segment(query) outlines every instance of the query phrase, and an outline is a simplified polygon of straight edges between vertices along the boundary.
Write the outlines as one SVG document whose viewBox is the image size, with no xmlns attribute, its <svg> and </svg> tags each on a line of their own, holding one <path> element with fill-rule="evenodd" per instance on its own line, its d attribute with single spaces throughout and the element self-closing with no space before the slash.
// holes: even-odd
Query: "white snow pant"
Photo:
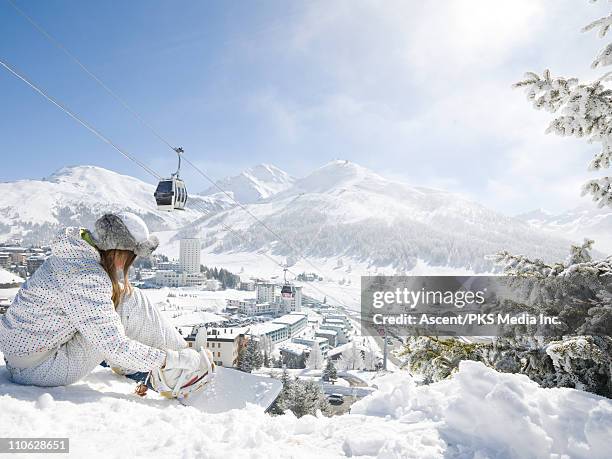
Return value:
<svg viewBox="0 0 612 459">
<path fill-rule="evenodd" d="M 23 369 L 6 366 L 14 383 L 42 386 L 60 386 L 74 383 L 88 374 L 106 358 L 102 353 L 85 340 L 81 333 L 77 332 L 70 340 L 59 347 L 53 355 L 38 365 Z M 117 312 L 124 327 L 126 336 L 149 346 L 164 350 L 169 349 L 177 350 L 187 347 L 187 343 L 179 332 L 148 298 L 141 290 L 134 288 L 132 294 L 125 297 L 122 303 L 118 305 Z M 106 359 L 107 363 L 112 367 L 118 367 L 110 359 Z M 124 372 L 131 373 L 136 371 L 122 368 Z"/>
</svg>

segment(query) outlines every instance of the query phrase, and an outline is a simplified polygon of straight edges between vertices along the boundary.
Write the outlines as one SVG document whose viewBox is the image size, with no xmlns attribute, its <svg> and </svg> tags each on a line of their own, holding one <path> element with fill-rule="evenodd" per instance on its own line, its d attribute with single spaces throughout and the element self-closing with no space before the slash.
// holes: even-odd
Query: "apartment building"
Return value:
<svg viewBox="0 0 612 459">
<path fill-rule="evenodd" d="M 200 273 L 201 242 L 198 238 L 180 239 L 180 250 L 179 263 L 181 271 L 188 273 Z"/>
</svg>

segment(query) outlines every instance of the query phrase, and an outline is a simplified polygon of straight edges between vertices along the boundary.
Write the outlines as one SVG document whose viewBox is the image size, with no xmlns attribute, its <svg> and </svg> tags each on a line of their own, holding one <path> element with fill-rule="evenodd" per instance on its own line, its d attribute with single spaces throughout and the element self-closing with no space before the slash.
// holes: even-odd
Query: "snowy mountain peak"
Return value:
<svg viewBox="0 0 612 459">
<path fill-rule="evenodd" d="M 70 180 L 77 180 L 88 175 L 121 175 L 113 171 L 96 166 L 90 165 L 75 165 L 73 166 L 69 166 L 63 167 L 54 172 L 48 177 L 42 180 L 56 182 Z"/>
<path fill-rule="evenodd" d="M 41 180 L 21 180 L 17 182 L 0 183 L 0 194 L 3 198 L 3 203 L 0 207 L 0 241 L 11 239 L 21 239 L 26 243 L 47 243 L 61 227 L 78 225 L 88 227 L 103 213 L 128 210 L 141 216 L 153 231 L 176 229 L 202 216 L 202 210 L 213 212 L 230 206 L 226 196 L 203 196 L 191 195 L 185 212 L 169 213 L 157 211 L 153 194 L 156 184 L 144 182 L 136 178 L 120 174 L 101 167 L 85 165 L 65 167 Z"/>
<path fill-rule="evenodd" d="M 296 182 L 296 188 L 301 192 L 321 193 L 328 192 L 336 189 L 341 191 L 354 186 L 361 186 L 369 188 L 383 187 L 388 181 L 374 172 L 362 166 L 347 160 L 333 160 L 313 172 L 304 178 Z"/>
<path fill-rule="evenodd" d="M 81 189 L 87 189 L 100 191 L 100 184 L 104 184 L 106 189 L 110 192 L 115 192 L 123 194 L 125 188 L 135 187 L 141 190 L 143 186 L 148 187 L 145 183 L 133 177 L 121 174 L 101 167 L 89 165 L 77 165 L 64 167 L 54 172 L 48 177 L 43 178 L 42 182 L 48 182 L 58 184 L 63 184 Z"/>
<path fill-rule="evenodd" d="M 289 174 L 273 165 L 265 164 L 260 164 L 242 172 L 242 175 L 248 176 L 255 180 L 258 180 L 270 184 L 275 183 L 283 186 L 288 183 L 292 183 L 294 179 Z"/>
<path fill-rule="evenodd" d="M 270 197 L 291 187 L 296 180 L 284 171 L 272 165 L 266 164 L 260 164 L 242 172 L 238 175 L 225 178 L 216 182 L 217 186 L 227 192 L 233 194 L 234 198 L 241 203 L 247 204 L 256 202 Z M 216 186 L 211 186 L 201 194 L 208 195 L 220 192 Z"/>
</svg>

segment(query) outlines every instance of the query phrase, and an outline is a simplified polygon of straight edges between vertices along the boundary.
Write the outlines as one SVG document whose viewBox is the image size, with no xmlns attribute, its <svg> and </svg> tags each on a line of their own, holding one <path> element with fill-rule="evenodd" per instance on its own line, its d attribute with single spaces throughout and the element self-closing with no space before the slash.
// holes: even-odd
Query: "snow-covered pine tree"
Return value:
<svg viewBox="0 0 612 459">
<path fill-rule="evenodd" d="M 506 274 L 515 279 L 513 293 L 518 295 L 516 299 L 516 313 L 526 309 L 532 313 L 558 316 L 563 323 L 549 335 L 542 336 L 528 329 L 517 335 L 500 338 L 491 343 L 467 344 L 454 339 L 440 339 L 429 337 L 417 337 L 409 338 L 403 355 L 407 357 L 405 366 L 411 371 L 424 377 L 425 382 L 436 381 L 447 377 L 456 370 L 461 360 L 478 360 L 502 372 L 522 373 L 545 387 L 572 387 L 610 397 L 612 396 L 612 299 L 612 257 L 593 262 L 590 252 L 592 241 L 586 240 L 581 246 L 572 246 L 567 262 L 547 264 L 540 260 L 531 260 L 525 257 L 511 255 L 506 252 L 499 253 L 496 257 L 497 262 L 503 265 Z"/>
<path fill-rule="evenodd" d="M 568 305 L 558 315 L 564 319 L 579 325 L 577 333 L 585 333 L 584 337 L 563 335 L 545 344 L 546 356 L 552 360 L 555 372 L 555 385 L 575 387 L 611 396 L 612 392 L 611 369 L 612 365 L 611 310 L 612 282 L 608 281 L 611 271 L 611 257 L 598 261 L 592 261 L 590 252 L 593 240 L 586 240 L 582 246 L 572 246 L 569 258 L 562 264 L 546 265 L 539 260 L 533 261 L 503 253 L 498 255 L 498 261 L 506 264 L 506 272 L 513 275 L 546 278 L 536 284 L 536 294 L 541 296 L 546 304 L 550 304 L 550 289 L 577 290 L 576 296 L 584 306 Z M 553 77 L 548 69 L 540 76 L 533 72 L 526 73 L 525 78 L 513 86 L 525 89 L 528 100 L 532 101 L 534 108 L 555 114 L 546 132 L 559 135 L 586 138 L 588 142 L 599 146 L 599 150 L 593 157 L 588 168 L 594 171 L 611 168 L 612 162 L 612 90 L 609 83 L 612 79 L 612 72 L 606 72 L 593 82 L 583 82 L 576 78 Z M 590 180 L 583 185 L 582 194 L 589 194 L 599 207 L 612 206 L 612 178 L 607 176 Z M 588 24 L 582 31 L 598 30 L 600 38 L 606 37 L 612 25 L 612 13 Z M 612 43 L 608 43 L 599 53 L 591 64 L 594 69 L 609 66 L 612 62 Z"/>
<path fill-rule="evenodd" d="M 292 391 L 289 392 L 288 406 L 295 416 L 299 418 L 307 414 L 314 414 L 312 411 L 312 405 L 311 400 L 308 400 L 306 392 L 306 388 L 304 383 L 296 378 L 293 382 L 292 387 Z"/>
<path fill-rule="evenodd" d="M 516 277 L 523 290 L 522 302 L 536 313 L 554 314 L 564 323 L 553 336 L 537 337 L 519 337 L 503 340 L 515 348 L 517 355 L 529 353 L 529 365 L 523 365 L 520 370 L 542 384 L 563 387 L 573 387 L 612 397 L 612 308 L 610 303 L 612 296 L 612 256 L 603 260 L 593 261 L 590 251 L 594 241 L 586 239 L 582 245 L 572 245 L 567 262 L 547 265 L 539 260 L 530 260 L 521 256 L 520 269 L 517 269 L 516 257 L 503 253 L 498 254 L 497 261 L 504 266 L 505 273 Z M 557 301 L 563 296 L 566 301 Z"/>
<path fill-rule="evenodd" d="M 328 359 L 326 365 L 326 366 L 322 373 L 322 377 L 323 381 L 330 382 L 334 383 L 337 378 L 337 371 L 334 365 L 334 362 L 330 359 Z"/>
<path fill-rule="evenodd" d="M 306 362 L 306 367 L 309 369 L 316 369 L 314 370 L 322 369 L 324 360 L 322 353 L 319 346 L 317 342 L 315 341 L 309 356 Z"/>
<path fill-rule="evenodd" d="M 248 341 L 247 346 L 242 348 L 239 353 L 238 360 L 238 369 L 245 372 L 249 373 L 256 369 L 260 369 L 263 364 L 263 356 L 257 341 L 252 337 Z"/>
<path fill-rule="evenodd" d="M 321 411 L 321 413 L 326 415 L 330 413 L 330 405 L 320 385 L 314 381 L 310 380 L 304 383 L 304 396 L 307 414 L 315 415 L 317 411 Z"/>
<path fill-rule="evenodd" d="M 252 363 L 252 369 L 258 369 L 262 367 L 263 363 L 263 355 L 260 349 L 257 340 L 251 339 L 246 347 L 250 348 Z"/>
<path fill-rule="evenodd" d="M 286 367 L 283 367 L 283 371 L 281 376 L 282 388 L 281 392 L 275 401 L 270 411 L 274 414 L 282 414 L 288 409 L 290 409 L 289 405 L 292 398 L 293 382 L 290 377 Z"/>
<path fill-rule="evenodd" d="M 582 82 L 577 78 L 553 77 L 547 68 L 540 77 L 537 73 L 527 72 L 523 80 L 516 83 L 515 87 L 524 88 L 528 99 L 533 103 L 534 108 L 556 114 L 546 131 L 562 136 L 573 136 L 579 138 L 585 138 L 591 143 L 599 144 L 600 150 L 594 156 L 589 165 L 590 170 L 608 169 L 612 163 L 612 92 L 607 84 L 612 78 L 612 73 L 606 72 L 593 82 Z M 583 194 L 590 194 L 600 207 L 612 204 L 612 177 L 603 177 L 587 182 L 583 187 Z M 612 25 L 612 14 L 594 21 L 585 27 L 583 31 L 599 30 L 599 36 L 603 38 L 607 35 Z M 600 52 L 592 63 L 592 68 L 599 68 L 612 65 L 612 43 L 608 43 Z"/>
<path fill-rule="evenodd" d="M 542 337 L 534 334 L 498 339 L 491 344 L 467 344 L 454 340 L 440 340 L 428 337 L 410 338 L 406 346 L 407 366 L 413 371 L 425 374 L 426 380 L 436 380 L 446 377 L 454 371 L 461 359 L 480 360 L 500 371 L 521 372 L 546 387 L 574 387 L 612 397 L 611 377 L 612 367 L 611 309 L 612 287 L 612 257 L 597 261 L 591 259 L 592 240 L 585 240 L 584 244 L 571 247 L 570 254 L 565 262 L 550 263 L 505 252 L 498 253 L 494 260 L 503 265 L 505 274 L 518 277 L 517 283 L 523 292 L 522 302 L 533 311 L 557 314 L 568 327 L 556 329 L 558 336 Z M 609 87 L 612 75 L 609 71 L 593 82 L 583 82 L 576 78 L 555 77 L 546 69 L 541 76 L 533 72 L 526 73 L 525 78 L 513 86 L 525 89 L 527 97 L 536 109 L 554 114 L 546 132 L 585 139 L 599 146 L 589 165 L 590 170 L 608 169 L 612 164 L 612 91 Z M 591 180 L 583 185 L 582 194 L 589 194 L 599 206 L 612 206 L 612 177 L 603 177 Z M 598 29 L 600 37 L 606 37 L 612 25 L 612 14 L 586 25 L 584 31 Z M 605 46 L 593 62 L 592 67 L 599 68 L 612 64 L 612 43 Z M 554 299 L 561 296 L 572 297 L 577 301 L 559 303 Z"/>
<path fill-rule="evenodd" d="M 248 347 L 242 347 L 239 351 L 238 358 L 238 362 L 237 366 L 239 370 L 250 373 L 253 369 L 251 356 L 248 350 Z"/>
<path fill-rule="evenodd" d="M 301 417 L 305 415 L 316 415 L 318 411 L 326 415 L 330 413 L 330 406 L 320 385 L 313 381 L 302 381 L 296 378 L 292 380 L 285 368 L 281 379 L 283 386 L 281 393 L 275 402 L 271 410 L 272 414 L 284 414 L 288 409 L 297 417 Z"/>
</svg>

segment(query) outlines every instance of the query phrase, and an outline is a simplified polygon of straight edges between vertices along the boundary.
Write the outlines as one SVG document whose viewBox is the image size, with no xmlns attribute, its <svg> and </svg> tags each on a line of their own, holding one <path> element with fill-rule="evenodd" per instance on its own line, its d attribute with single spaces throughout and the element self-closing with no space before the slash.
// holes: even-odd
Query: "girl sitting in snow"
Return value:
<svg viewBox="0 0 612 459">
<path fill-rule="evenodd" d="M 175 328 L 159 311 L 140 290 L 132 287 L 128 279 L 128 271 L 137 256 L 149 256 L 160 244 L 155 236 L 150 236 L 145 222 L 135 214 L 125 212 L 117 215 L 108 213 L 96 221 L 94 232 L 78 228 L 65 228 L 52 245 L 51 255 L 18 292 L 12 305 L 0 320 L 0 347 L 12 380 L 16 383 L 43 386 L 58 386 L 74 383 L 89 373 L 104 360 L 118 373 L 150 372 L 152 386 L 166 397 L 181 397 L 201 388 L 213 374 L 210 351 L 191 349 Z M 123 272 L 123 283 L 119 282 L 118 270 Z"/>
</svg>

